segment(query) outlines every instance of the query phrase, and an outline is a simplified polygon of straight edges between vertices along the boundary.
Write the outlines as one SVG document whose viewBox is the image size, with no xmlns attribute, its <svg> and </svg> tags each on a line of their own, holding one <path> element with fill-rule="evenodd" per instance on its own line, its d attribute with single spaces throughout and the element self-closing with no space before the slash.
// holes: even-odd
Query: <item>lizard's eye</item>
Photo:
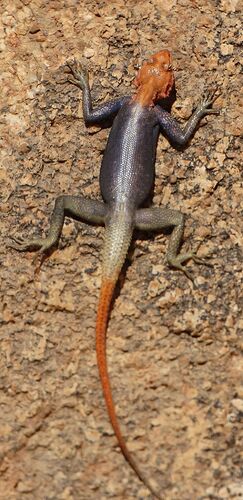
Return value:
<svg viewBox="0 0 243 500">
<path fill-rule="evenodd" d="M 172 65 L 170 64 L 165 64 L 164 67 L 165 70 L 168 71 L 172 70 Z"/>
</svg>

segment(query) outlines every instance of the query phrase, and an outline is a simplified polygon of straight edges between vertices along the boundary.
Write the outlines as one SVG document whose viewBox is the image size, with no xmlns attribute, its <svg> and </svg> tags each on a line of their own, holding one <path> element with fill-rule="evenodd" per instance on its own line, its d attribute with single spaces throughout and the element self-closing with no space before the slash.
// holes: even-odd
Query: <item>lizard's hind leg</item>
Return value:
<svg viewBox="0 0 243 500">
<path fill-rule="evenodd" d="M 168 249 L 166 256 L 170 266 L 183 271 L 190 280 L 194 281 L 191 273 L 181 264 L 191 259 L 197 263 L 208 265 L 208 262 L 203 259 L 198 257 L 194 252 L 178 253 L 182 242 L 184 227 L 184 215 L 179 211 L 171 209 L 155 207 L 156 208 L 142 209 L 138 209 L 136 213 L 135 225 L 137 229 L 146 230 L 158 230 L 172 227 L 172 233 L 170 237 Z"/>
<path fill-rule="evenodd" d="M 50 222 L 50 227 L 47 236 L 44 238 L 26 239 L 26 240 L 21 237 L 12 237 L 12 241 L 9 246 L 19 251 L 37 250 L 42 254 L 46 252 L 58 244 L 61 234 L 65 216 L 80 219 L 87 222 L 102 224 L 104 223 L 106 212 L 106 206 L 103 202 L 78 196 L 63 195 L 58 197 L 55 202 L 54 210 L 53 211 Z"/>
</svg>

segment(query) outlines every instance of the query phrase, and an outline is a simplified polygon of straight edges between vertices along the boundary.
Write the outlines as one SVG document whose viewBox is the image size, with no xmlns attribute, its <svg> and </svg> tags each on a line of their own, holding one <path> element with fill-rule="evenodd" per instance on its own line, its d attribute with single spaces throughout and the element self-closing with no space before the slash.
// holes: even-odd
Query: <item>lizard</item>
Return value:
<svg viewBox="0 0 243 500">
<path fill-rule="evenodd" d="M 79 61 L 75 59 L 67 63 L 70 72 L 68 80 L 81 89 L 83 97 L 83 115 L 86 126 L 104 124 L 109 118 L 113 121 L 100 169 L 100 187 L 103 201 L 90 199 L 82 196 L 61 195 L 56 199 L 48 233 L 45 238 L 25 239 L 21 237 L 13 237 L 11 246 L 19 251 L 30 251 L 37 250 L 42 256 L 58 245 L 66 215 L 86 222 L 105 225 L 101 283 L 96 322 L 96 352 L 98 369 L 109 418 L 122 453 L 133 470 L 155 498 L 162 499 L 161 494 L 156 491 L 138 465 L 129 450 L 121 431 L 115 409 L 107 364 L 106 347 L 106 336 L 110 311 L 115 288 L 130 245 L 134 228 L 145 231 L 171 229 L 167 253 L 167 261 L 169 265 L 184 272 L 188 278 L 193 279 L 191 275 L 184 264 L 191 259 L 198 264 L 206 264 L 205 259 L 199 258 L 195 252 L 179 253 L 183 236 L 185 217 L 180 211 L 165 207 L 142 208 L 150 193 L 154 182 L 156 149 L 160 131 L 164 134 L 173 146 L 180 148 L 186 146 L 203 117 L 212 113 L 217 114 L 218 110 L 212 109 L 212 105 L 217 98 L 215 90 L 204 95 L 183 129 L 166 109 L 163 105 L 165 99 L 170 96 L 175 84 L 171 53 L 165 49 L 156 53 L 143 63 L 134 81 L 137 91 L 131 96 L 123 96 L 93 108 L 88 72 Z"/>
</svg>

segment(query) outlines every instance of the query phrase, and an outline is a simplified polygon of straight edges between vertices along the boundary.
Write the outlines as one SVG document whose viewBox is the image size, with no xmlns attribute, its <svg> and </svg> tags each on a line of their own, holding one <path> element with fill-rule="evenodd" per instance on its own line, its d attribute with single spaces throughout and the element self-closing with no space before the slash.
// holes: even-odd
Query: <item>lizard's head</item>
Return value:
<svg viewBox="0 0 243 500">
<path fill-rule="evenodd" d="M 149 60 L 144 62 L 144 63 L 138 72 L 136 77 L 134 83 L 138 89 L 137 95 L 135 97 L 142 105 L 152 105 L 160 99 L 168 97 L 174 84 L 174 79 L 171 55 L 168 50 L 163 50 L 153 55 Z"/>
</svg>

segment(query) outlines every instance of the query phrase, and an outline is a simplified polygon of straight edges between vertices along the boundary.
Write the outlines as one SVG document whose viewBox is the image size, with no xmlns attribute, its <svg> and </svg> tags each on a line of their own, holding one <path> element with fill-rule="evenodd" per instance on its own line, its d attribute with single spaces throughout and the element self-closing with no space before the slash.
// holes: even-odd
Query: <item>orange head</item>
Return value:
<svg viewBox="0 0 243 500">
<path fill-rule="evenodd" d="M 135 79 L 134 83 L 138 89 L 137 93 L 134 98 L 137 101 L 144 105 L 152 105 L 159 99 L 167 97 L 170 93 L 174 83 L 174 78 L 172 66 L 172 61 L 170 52 L 167 50 L 162 50 L 152 56 L 149 60 L 144 62 Z"/>
</svg>

